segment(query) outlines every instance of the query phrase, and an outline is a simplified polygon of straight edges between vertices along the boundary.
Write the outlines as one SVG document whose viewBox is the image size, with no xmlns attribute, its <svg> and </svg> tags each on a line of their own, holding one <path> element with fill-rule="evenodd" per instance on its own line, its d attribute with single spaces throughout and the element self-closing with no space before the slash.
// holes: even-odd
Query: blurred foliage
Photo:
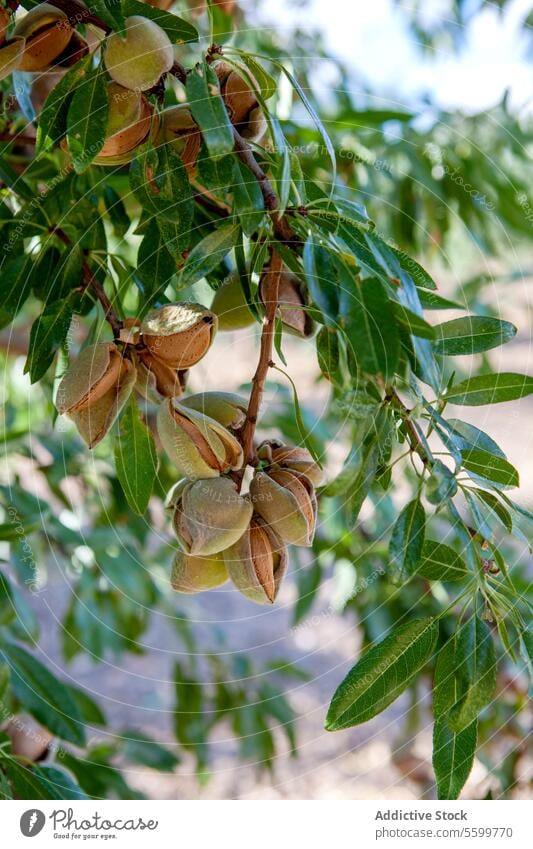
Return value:
<svg viewBox="0 0 533 849">
<path fill-rule="evenodd" d="M 318 422 L 313 404 L 297 401 L 281 377 L 275 382 L 278 404 L 267 407 L 260 426 L 324 458 L 333 433 L 347 447 L 343 470 L 322 489 L 321 518 L 310 561 L 298 569 L 293 625 L 302 625 L 317 611 L 322 578 L 332 570 L 342 591 L 333 608 L 356 623 L 370 652 L 413 617 L 442 624 L 437 639 L 433 623 L 423 630 L 413 667 L 421 674 L 409 684 L 413 706 L 433 678 L 432 651 L 440 656 L 461 628 L 467 603 L 487 649 L 487 678 L 498 672 L 498 699 L 479 701 L 478 750 L 503 795 L 512 791 L 526 735 L 525 673 L 532 660 L 526 560 L 516 555 L 528 545 L 533 515 L 510 499 L 505 488 L 517 474 L 491 437 L 444 413 L 450 396 L 475 392 L 460 382 L 468 376 L 448 355 L 460 336 L 460 352 L 474 354 L 480 390 L 503 402 L 531 391 L 526 379 L 510 388 L 494 382 L 484 337 L 500 345 L 515 334 L 511 325 L 489 315 L 484 295 L 491 277 L 468 279 L 456 298 L 485 321 L 482 334 L 443 321 L 435 332 L 426 312 L 458 306 L 434 292 L 431 276 L 411 257 L 453 262 L 457 220 L 482 253 L 505 259 L 509 240 L 518 251 L 530 241 L 533 211 L 530 125 L 504 102 L 490 112 L 472 116 L 443 113 L 430 104 L 421 112 L 376 108 L 373 92 L 355 95 L 348 68 L 327 56 L 318 36 L 245 27 L 238 11 L 234 24 L 239 34 L 225 49 L 235 59 L 245 50 L 264 91 L 276 89 L 269 103 L 275 145 L 255 149 L 257 160 L 269 172 L 304 248 L 303 257 L 278 243 L 284 262 L 306 282 L 318 323 L 316 372 L 330 384 L 331 403 Z M 5 451 L 0 498 L 0 554 L 3 564 L 0 592 L 0 689 L 3 731 L 15 717 L 29 714 L 53 736 L 32 759 L 13 751 L 9 733 L 0 737 L 0 793 L 8 798 L 140 798 L 120 772 L 128 763 L 170 772 L 192 757 L 200 781 L 209 779 L 213 739 L 221 725 L 236 738 L 239 759 L 269 771 L 281 752 L 297 753 L 297 716 L 282 682 L 307 678 L 289 657 L 260 663 L 231 651 L 200 646 L 184 600 L 176 603 L 167 590 L 172 549 L 161 504 L 176 475 L 162 456 L 146 518 L 135 514 L 124 493 L 107 440 L 89 453 L 70 424 L 58 419 L 53 399 L 71 347 L 85 346 L 106 332 L 103 311 L 79 281 L 86 262 L 122 317 L 144 313 L 149 305 L 192 296 L 204 300 L 236 268 L 257 315 L 257 281 L 272 233 L 259 198 L 242 193 L 234 200 L 236 227 L 223 205 L 235 175 L 231 156 L 216 157 L 202 147 L 198 173 L 211 194 L 210 202 L 191 201 L 188 251 L 201 260 L 202 275 L 189 257 L 182 277 L 183 245 L 160 208 L 151 224 L 143 214 L 138 190 L 130 193 L 127 169 L 71 171 L 61 149 L 33 157 L 29 79 L 17 73 L 14 101 L 11 80 L 3 81 L 0 227 L 6 241 L 2 269 L 2 429 Z M 173 665 L 175 744 L 163 746 L 137 729 L 108 727 L 99 707 L 89 695 L 70 686 L 40 652 L 36 611 L 59 570 L 66 578 L 69 596 L 59 638 L 66 668 L 81 654 L 89 656 L 96 670 L 103 659 L 143 653 L 142 641 L 156 609 L 171 620 L 180 660 Z M 29 347 L 31 390 L 22 370 L 30 333 L 36 338 L 41 306 L 61 304 L 57 334 Z M 432 540 L 442 541 L 457 559 L 442 563 L 421 547 L 427 521 Z M 444 27 L 422 30 L 416 7 L 411 23 L 428 44 Z M 180 47 L 185 65 L 200 58 L 197 45 Z M 219 41 L 232 23 L 219 15 L 212 23 Z M 227 247 L 219 257 L 209 239 L 223 230 Z M 172 105 L 184 92 L 169 84 L 164 105 Z M 492 755 L 495 730 L 507 756 Z M 440 795 L 447 768 L 436 759 Z M 410 712 L 405 740 L 419 727 Z M 156 238 L 160 262 L 155 269 L 150 250 Z M 434 455 L 427 440 L 432 433 L 442 444 Z M 363 502 L 372 505 L 371 518 L 359 519 Z M 448 581 L 450 564 L 460 571 L 460 582 Z M 464 23 L 464 4 L 454 4 L 458 23 Z M 320 75 L 332 80 L 324 99 Z M 361 721 L 375 690 L 353 720 Z M 423 528 L 417 541 L 411 529 L 418 520 Z M 374 318 L 374 331 L 361 318 L 368 313 Z M 450 733 L 437 712 L 436 727 Z M 207 33 L 206 15 L 195 22 Z M 306 96 L 319 106 L 319 121 Z M 154 409 L 142 410 L 153 425 Z M 338 169 L 333 177 L 332 144 Z"/>
</svg>

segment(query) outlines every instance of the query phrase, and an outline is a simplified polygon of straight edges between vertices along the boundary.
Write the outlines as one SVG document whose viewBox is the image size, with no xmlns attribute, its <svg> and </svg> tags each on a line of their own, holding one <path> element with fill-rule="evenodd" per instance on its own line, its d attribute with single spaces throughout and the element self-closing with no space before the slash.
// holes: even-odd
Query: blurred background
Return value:
<svg viewBox="0 0 533 849">
<path fill-rule="evenodd" d="M 21 316 L 15 329 L 1 332 L 6 448 L 1 474 L 4 497 L 41 527 L 30 539 L 31 562 L 2 542 L 0 553 L 22 581 L 34 581 L 34 593 L 18 600 L 21 631 L 40 634 L 39 655 L 66 681 L 86 689 L 108 718 L 105 728 L 93 708 L 92 749 L 80 765 L 63 758 L 94 796 L 144 794 L 151 798 L 432 799 L 431 718 L 424 682 L 371 722 L 339 734 L 326 734 L 322 724 L 333 691 L 358 656 L 362 641 L 385 631 L 400 605 L 396 588 L 380 589 L 393 504 L 388 497 L 365 505 L 354 538 L 357 563 L 329 545 L 337 532 L 334 516 L 324 518 L 324 546 L 308 555 L 292 550 L 290 574 L 274 609 L 257 608 L 227 587 L 195 597 L 169 597 L 168 574 L 171 555 L 167 522 L 159 499 L 152 500 L 149 522 L 129 515 L 104 444 L 89 457 L 68 425 L 48 426 L 50 398 L 23 375 L 28 316 Z M 406 2 L 386 0 L 355 4 L 340 0 L 242 2 L 237 24 L 243 47 L 282 60 L 314 98 L 336 149 L 340 179 L 373 216 L 381 232 L 426 263 L 444 296 L 511 321 L 519 328 L 516 340 L 489 357 L 492 367 L 533 374 L 531 291 L 533 281 L 532 112 L 533 11 L 527 0 Z M 516 711 L 523 698 L 523 680 L 503 679 L 499 739 L 486 739 L 465 790 L 465 797 L 531 797 L 532 772 L 526 749 L 527 719 Z M 522 475 L 518 502 L 533 506 L 533 399 L 471 411 L 463 417 L 492 434 Z M 286 341 L 285 352 L 313 438 L 328 449 L 330 471 L 338 470 L 346 452 L 341 434 L 331 431 L 328 387 L 319 381 L 313 345 Z M 254 328 L 225 334 L 192 374 L 191 392 L 217 388 L 233 390 L 249 381 L 258 339 Z M 325 175 L 328 158 L 307 116 L 282 84 L 277 110 L 306 177 Z M 291 421 L 289 388 L 282 378 L 269 384 L 263 431 L 298 440 Z M 505 553 L 527 587 L 527 540 Z M 210 293 L 197 286 L 194 296 L 208 300 Z M 366 586 L 357 586 L 362 574 L 374 576 Z M 392 499 L 402 502 L 401 479 Z"/>
</svg>

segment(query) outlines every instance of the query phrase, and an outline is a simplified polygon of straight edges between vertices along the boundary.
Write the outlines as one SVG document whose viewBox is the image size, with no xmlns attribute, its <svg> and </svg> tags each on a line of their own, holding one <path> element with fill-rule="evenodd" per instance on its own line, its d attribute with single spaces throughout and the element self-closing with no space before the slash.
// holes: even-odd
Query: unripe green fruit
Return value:
<svg viewBox="0 0 533 849">
<path fill-rule="evenodd" d="M 155 22 L 140 16 L 132 16 L 125 19 L 125 38 L 115 32 L 108 38 L 104 58 L 107 69 L 113 80 L 126 88 L 143 91 L 152 88 L 159 80 L 162 75 L 171 69 L 174 59 L 173 46 L 166 33 Z"/>
<path fill-rule="evenodd" d="M 248 306 L 238 274 L 232 274 L 227 281 L 216 291 L 210 309 L 219 317 L 219 330 L 226 331 L 241 329 L 251 326 L 254 322 L 254 317 Z"/>
</svg>

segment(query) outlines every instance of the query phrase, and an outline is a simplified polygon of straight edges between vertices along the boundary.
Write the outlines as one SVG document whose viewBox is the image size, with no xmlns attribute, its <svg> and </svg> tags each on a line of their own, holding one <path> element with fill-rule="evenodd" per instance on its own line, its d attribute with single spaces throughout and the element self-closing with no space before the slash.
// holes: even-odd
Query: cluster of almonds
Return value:
<svg viewBox="0 0 533 849">
<path fill-rule="evenodd" d="M 321 471 L 305 449 L 287 446 L 274 441 L 265 441 L 258 449 L 259 463 L 246 494 L 240 494 L 240 484 L 228 473 L 243 469 L 243 454 L 237 435 L 245 420 L 247 402 L 231 393 L 209 392 L 192 396 L 183 401 L 166 400 L 158 412 L 158 429 L 163 447 L 180 472 L 186 476 L 175 485 L 167 499 L 167 508 L 172 512 L 174 529 L 181 549 L 174 558 L 171 582 L 176 592 L 193 593 L 221 586 L 229 579 L 244 596 L 257 603 L 274 603 L 287 567 L 287 544 L 311 546 L 315 532 L 317 505 L 314 486 L 321 478 Z"/>
<path fill-rule="evenodd" d="M 95 159 L 96 164 L 114 166 L 128 163 L 135 155 L 137 148 L 149 139 L 155 145 L 173 143 L 192 177 L 202 140 L 201 134 L 186 103 L 159 112 L 149 100 L 147 94 L 171 68 L 174 62 L 174 48 L 166 32 L 153 21 L 140 15 L 126 17 L 124 34 L 112 33 L 106 39 L 102 60 L 111 79 L 108 83 L 108 118 L 105 142 Z M 48 94 L 68 68 L 98 46 L 99 40 L 91 29 L 87 39 L 80 36 L 64 12 L 46 3 L 40 3 L 18 20 L 10 38 L 6 40 L 8 16 L 0 27 L 0 80 L 16 70 L 37 73 L 30 93 L 34 107 L 39 113 Z M 222 61 L 213 62 L 230 119 L 246 139 L 260 140 L 268 125 L 249 81 L 257 87 L 248 70 L 240 66 L 233 67 Z M 66 140 L 61 145 L 66 150 Z"/>
<path fill-rule="evenodd" d="M 71 364 L 59 384 L 56 400 L 58 411 L 72 419 L 85 442 L 91 448 L 100 442 L 108 432 L 134 390 L 149 401 L 160 403 L 162 398 L 181 396 L 184 391 L 188 369 L 199 361 L 207 352 L 213 340 L 218 324 L 216 315 L 199 304 L 183 302 L 175 304 L 168 304 L 151 311 L 141 320 L 132 319 L 127 322 L 129 329 L 123 330 L 117 343 L 103 342 L 87 346 Z"/>
<path fill-rule="evenodd" d="M 103 342 L 87 346 L 71 364 L 58 386 L 56 401 L 59 412 L 72 419 L 89 448 L 95 446 L 106 435 L 133 391 L 158 404 L 157 429 L 162 447 L 182 477 L 171 491 L 166 504 L 172 512 L 174 529 L 181 549 L 173 563 L 172 585 L 177 591 L 191 593 L 219 586 L 230 578 L 243 594 L 257 602 L 274 602 L 287 565 L 286 544 L 311 546 L 315 530 L 317 507 L 314 485 L 320 482 L 321 472 L 306 449 L 288 447 L 274 441 L 263 442 L 258 449 L 258 464 L 246 495 L 240 493 L 244 462 L 243 449 L 238 437 L 246 420 L 247 402 L 238 395 L 214 391 L 183 397 L 188 369 L 203 357 L 211 345 L 218 324 L 217 315 L 198 304 L 181 302 L 156 308 L 139 321 L 131 319 L 117 343 Z"/>
</svg>

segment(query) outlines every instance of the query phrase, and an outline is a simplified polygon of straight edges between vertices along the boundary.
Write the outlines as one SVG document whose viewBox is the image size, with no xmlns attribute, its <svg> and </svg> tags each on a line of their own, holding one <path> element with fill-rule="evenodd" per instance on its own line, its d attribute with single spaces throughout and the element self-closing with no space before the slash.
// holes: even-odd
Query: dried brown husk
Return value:
<svg viewBox="0 0 533 849">
<path fill-rule="evenodd" d="M 305 475 L 286 469 L 272 467 L 267 471 L 257 471 L 250 485 L 250 494 L 255 511 L 268 523 L 285 543 L 303 546 L 311 546 L 316 528 L 317 503 L 313 485 Z"/>
<path fill-rule="evenodd" d="M 218 325 L 217 316 L 201 305 L 188 302 L 180 302 L 173 304 L 168 304 L 150 311 L 143 319 L 140 327 L 142 340 L 153 356 L 158 358 L 173 368 L 183 370 L 195 365 L 208 351 L 213 341 Z"/>
<path fill-rule="evenodd" d="M 235 544 L 224 551 L 223 555 L 229 576 L 238 590 L 249 599 L 260 604 L 272 604 L 276 599 L 287 568 L 288 557 L 286 549 L 282 541 L 272 528 L 255 513 L 244 535 Z"/>
</svg>

